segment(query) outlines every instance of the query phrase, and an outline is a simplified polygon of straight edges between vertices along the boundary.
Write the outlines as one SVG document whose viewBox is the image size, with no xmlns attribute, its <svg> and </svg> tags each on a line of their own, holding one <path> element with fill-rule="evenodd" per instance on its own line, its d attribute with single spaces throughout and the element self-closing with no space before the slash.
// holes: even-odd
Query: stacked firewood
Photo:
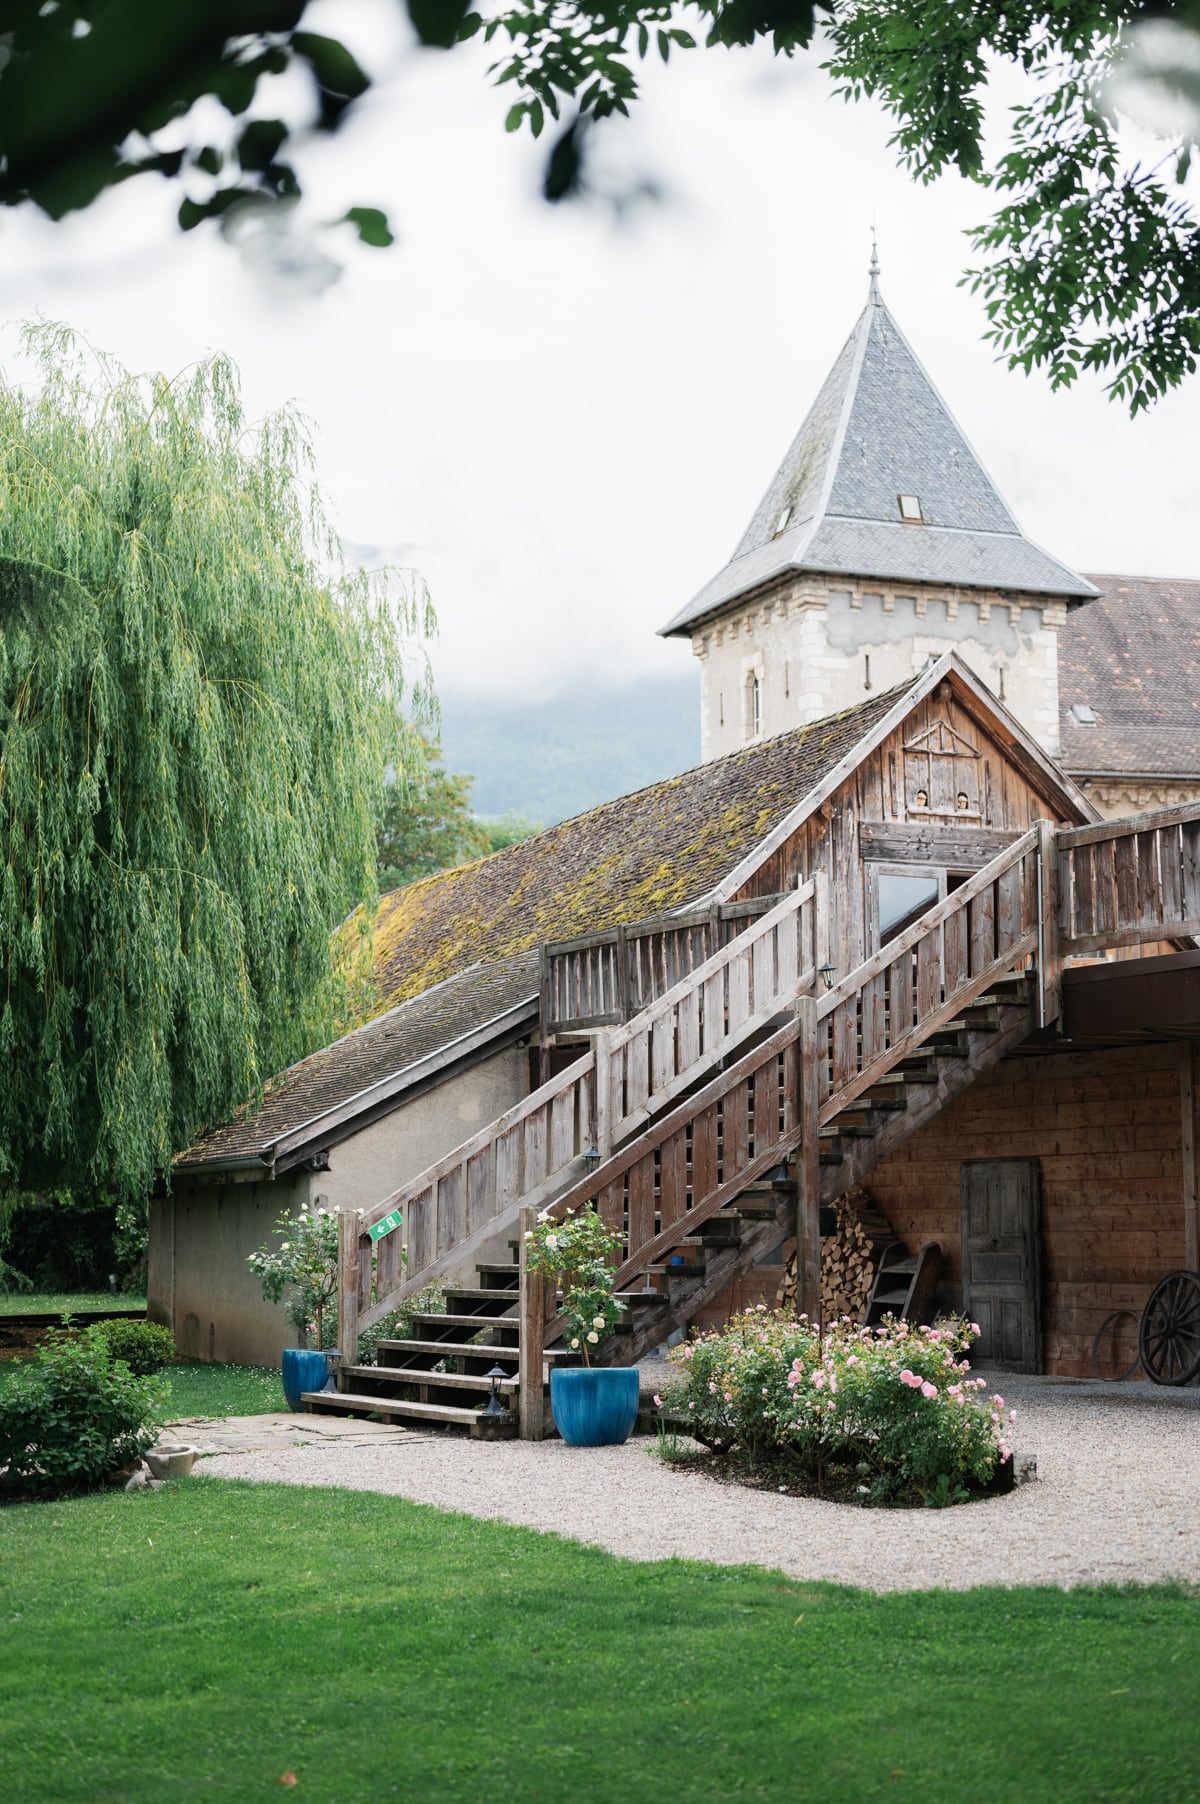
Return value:
<svg viewBox="0 0 1200 1804">
<path fill-rule="evenodd" d="M 857 1185 L 837 1199 L 832 1208 L 836 1218 L 836 1230 L 821 1240 L 821 1288 L 822 1320 L 829 1322 L 846 1314 L 858 1321 L 865 1311 L 879 1259 L 884 1247 L 895 1242 L 896 1237 L 870 1191 L 864 1185 Z M 785 1275 L 777 1293 L 777 1306 L 792 1312 L 795 1307 L 797 1273 L 794 1245 L 785 1265 Z"/>
</svg>

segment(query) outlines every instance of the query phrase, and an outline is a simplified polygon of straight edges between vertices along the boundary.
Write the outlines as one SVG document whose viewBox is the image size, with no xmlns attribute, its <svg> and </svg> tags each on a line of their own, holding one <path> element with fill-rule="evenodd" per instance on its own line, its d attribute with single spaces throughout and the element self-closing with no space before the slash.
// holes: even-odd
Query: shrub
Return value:
<svg viewBox="0 0 1200 1804">
<path fill-rule="evenodd" d="M 260 1279 L 265 1300 L 278 1303 L 289 1292 L 287 1314 L 306 1347 L 312 1335 L 318 1351 L 336 1342 L 339 1219 L 336 1212 L 316 1206 L 289 1215 L 285 1210 L 277 1219 L 273 1229 L 281 1239 L 277 1248 L 266 1244 L 246 1258 L 252 1272 Z"/>
<path fill-rule="evenodd" d="M 798 1321 L 757 1307 L 672 1352 L 672 1375 L 660 1404 L 667 1418 L 686 1418 L 692 1436 L 717 1454 L 739 1450 L 754 1468 L 789 1468 L 803 1488 L 821 1491 L 829 1475 L 863 1501 L 940 1503 L 963 1500 L 991 1480 L 1011 1455 L 1012 1411 L 1006 1417 L 1002 1397 L 985 1395 L 984 1380 L 969 1377 L 969 1364 L 958 1356 L 977 1334 L 969 1325 L 918 1327 L 895 1319 L 876 1329 L 859 1328 L 847 1319 L 823 1332 L 803 1317 Z"/>
<path fill-rule="evenodd" d="M 107 1343 L 113 1359 L 124 1362 L 136 1376 L 147 1376 L 160 1371 L 174 1360 L 176 1355 L 173 1337 L 167 1328 L 154 1322 L 118 1319 L 97 1325 Z"/>
<path fill-rule="evenodd" d="M 116 1470 L 131 1463 L 155 1439 L 165 1394 L 160 1380 L 134 1375 L 123 1361 L 115 1359 L 102 1328 L 94 1327 L 79 1333 L 60 1330 L 48 1336 L 32 1361 L 22 1366 L 0 1395 L 0 1468 L 7 1467 L 7 1482 L 21 1490 L 52 1495 L 98 1488 Z"/>
<path fill-rule="evenodd" d="M 624 1308 L 613 1296 L 614 1260 L 619 1254 L 621 1236 L 607 1228 L 595 1210 L 586 1207 L 577 1214 L 569 1208 L 561 1220 L 544 1210 L 533 1230 L 526 1233 L 528 1270 L 542 1272 L 562 1289 L 563 1312 L 570 1349 L 582 1352 L 585 1365 L 590 1365 L 589 1352 L 615 1331 Z"/>
</svg>

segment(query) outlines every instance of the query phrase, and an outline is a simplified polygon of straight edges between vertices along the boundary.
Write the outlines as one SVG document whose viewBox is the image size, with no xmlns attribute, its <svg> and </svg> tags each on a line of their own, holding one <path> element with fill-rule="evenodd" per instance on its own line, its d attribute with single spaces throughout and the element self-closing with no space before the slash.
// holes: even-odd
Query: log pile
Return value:
<svg viewBox="0 0 1200 1804">
<path fill-rule="evenodd" d="M 868 1188 L 859 1184 L 838 1198 L 832 1207 L 837 1221 L 834 1233 L 821 1238 L 821 1290 L 822 1320 L 828 1323 L 846 1314 L 858 1321 L 865 1312 L 879 1258 L 884 1248 L 898 1240 Z M 793 1244 L 777 1296 L 777 1306 L 790 1312 L 795 1310 L 797 1278 L 796 1254 Z"/>
</svg>

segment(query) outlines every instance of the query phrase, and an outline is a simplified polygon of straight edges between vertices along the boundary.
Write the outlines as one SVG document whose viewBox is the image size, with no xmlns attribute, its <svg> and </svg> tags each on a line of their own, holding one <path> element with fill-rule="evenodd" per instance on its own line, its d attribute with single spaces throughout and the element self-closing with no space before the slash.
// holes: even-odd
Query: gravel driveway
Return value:
<svg viewBox="0 0 1200 1804">
<path fill-rule="evenodd" d="M 1055 1585 L 1180 1579 L 1200 1583 L 1200 1391 L 1003 1377 L 993 1381 L 1018 1411 L 1017 1460 L 1035 1455 L 1039 1476 L 1010 1495 L 942 1511 L 870 1511 L 727 1486 L 666 1466 L 655 1456 L 653 1439 L 638 1438 L 617 1449 L 574 1450 L 561 1441 L 482 1443 L 439 1433 L 392 1434 L 360 1445 L 332 1442 L 219 1454 L 196 1467 L 207 1475 L 368 1490 L 556 1532 L 639 1561 L 678 1557 L 775 1567 L 795 1577 L 839 1581 L 880 1591 L 999 1583 Z"/>
</svg>

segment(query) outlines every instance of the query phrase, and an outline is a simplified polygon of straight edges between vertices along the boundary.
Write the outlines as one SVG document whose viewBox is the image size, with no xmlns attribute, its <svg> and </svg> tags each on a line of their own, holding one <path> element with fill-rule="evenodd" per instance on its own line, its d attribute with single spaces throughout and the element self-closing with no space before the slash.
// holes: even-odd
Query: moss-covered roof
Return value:
<svg viewBox="0 0 1200 1804">
<path fill-rule="evenodd" d="M 887 714 L 910 684 L 904 684 L 834 716 L 760 742 L 590 810 L 491 856 L 406 886 L 381 900 L 373 936 L 377 1006 L 390 1008 L 469 966 L 532 950 L 548 940 L 571 938 L 661 914 L 698 902 L 734 870 L 753 849 Z"/>
<path fill-rule="evenodd" d="M 547 940 L 570 938 L 685 907 L 706 897 L 878 724 L 911 685 L 907 683 L 836 715 L 758 743 L 595 808 L 489 857 L 409 885 L 381 899 L 373 937 L 375 1003 L 369 1023 L 271 1080 L 259 1109 L 247 1108 L 176 1159 L 175 1171 L 183 1177 L 215 1162 L 269 1160 L 311 1123 L 314 1145 L 321 1140 L 320 1118 L 363 1096 L 363 1108 L 373 1107 L 381 1084 L 400 1099 L 407 1071 L 446 1045 L 477 1033 L 538 991 L 539 947 Z M 349 957 L 365 943 L 357 917 L 344 930 Z"/>
</svg>

